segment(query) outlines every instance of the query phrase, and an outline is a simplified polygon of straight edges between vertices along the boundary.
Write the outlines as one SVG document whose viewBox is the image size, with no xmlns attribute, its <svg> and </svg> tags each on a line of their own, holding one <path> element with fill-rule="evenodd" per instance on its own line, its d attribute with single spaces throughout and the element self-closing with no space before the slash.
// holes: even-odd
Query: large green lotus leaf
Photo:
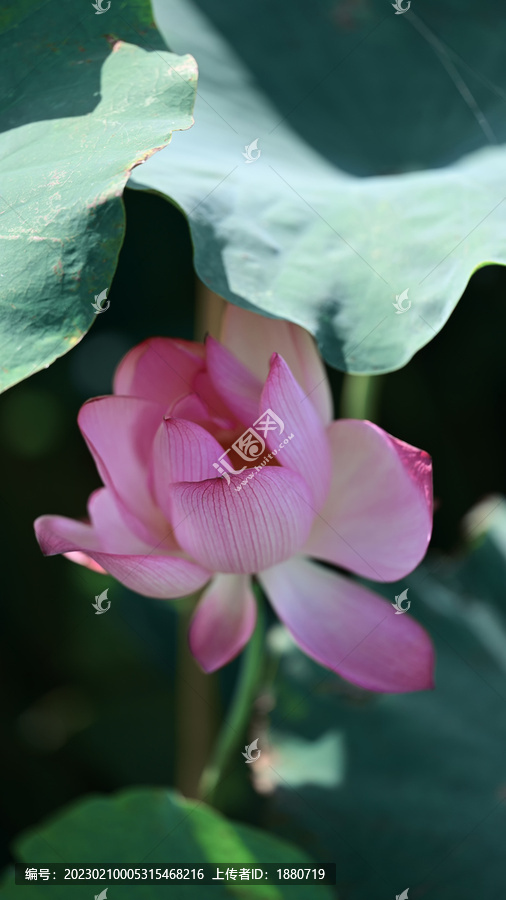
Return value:
<svg viewBox="0 0 506 900">
<path fill-rule="evenodd" d="M 93 297 L 110 287 L 124 233 L 125 219 L 121 194 L 132 169 L 169 142 L 173 130 L 190 128 L 196 85 L 196 63 L 191 57 L 169 54 L 151 22 L 149 0 L 126 3 L 115 0 L 105 14 L 96 13 L 91 2 L 79 4 L 26 0 L 4 6 L 0 16 L 0 40 L 4 93 L 0 105 L 0 164 L 1 318 L 0 322 L 1 388 L 8 387 L 54 361 L 78 342 L 94 321 Z"/>
<path fill-rule="evenodd" d="M 154 13 L 169 47 L 194 54 L 200 67 L 195 129 L 133 174 L 129 185 L 157 190 L 176 202 L 188 216 L 195 248 L 195 265 L 202 280 L 217 293 L 240 306 L 300 323 L 316 336 L 327 362 L 347 372 L 376 373 L 400 368 L 443 327 L 474 270 L 488 262 L 506 263 L 506 154 L 500 143 L 506 139 L 506 57 L 503 50 L 506 33 L 505 9 L 476 0 L 429 0 L 397 15 L 388 0 L 285 3 L 254 3 L 238 0 L 231 9 L 228 0 L 200 4 L 209 20 L 188 0 L 154 0 Z M 403 294 L 401 310 L 392 304 Z"/>
<path fill-rule="evenodd" d="M 504 845 L 506 834 L 506 769 L 504 749 L 506 741 L 506 599 L 506 502 L 494 497 L 474 510 L 466 523 L 474 545 L 457 559 L 434 556 L 401 583 L 380 587 L 389 602 L 407 587 L 411 613 L 426 627 L 436 644 L 436 690 L 415 694 L 374 697 L 327 674 L 289 644 L 281 658 L 277 707 L 273 715 L 274 727 L 286 739 L 290 732 L 292 756 L 303 746 L 299 761 L 306 768 L 305 785 L 294 760 L 281 779 L 269 778 L 277 790 L 271 801 L 276 831 L 306 845 L 307 850 L 338 860 L 337 888 L 345 900 L 391 900 L 408 888 L 412 900 L 470 900 L 504 896 Z M 333 774 L 333 783 L 319 788 L 309 768 L 309 741 L 318 747 L 331 726 L 341 734 L 332 759 L 325 760 L 326 773 Z M 275 776 L 283 753 L 274 731 L 270 754 Z"/>
<path fill-rule="evenodd" d="M 32 866 L 65 862 L 86 866 L 113 863 L 142 867 L 159 866 L 180 866 L 205 863 L 254 866 L 260 863 L 279 862 L 294 866 L 314 866 L 314 862 L 296 848 L 266 833 L 250 827 L 230 822 L 211 808 L 161 788 L 130 788 L 115 796 L 86 798 L 36 829 L 21 836 L 14 847 L 16 859 Z M 202 898 L 207 890 L 218 898 L 258 898 L 262 900 L 278 900 L 294 896 L 303 900 L 311 900 L 316 890 L 311 885 L 279 885 L 217 882 L 211 887 L 161 883 L 153 887 L 138 881 L 121 886 L 121 896 L 129 900 L 157 897 Z M 68 897 L 68 887 L 37 883 L 26 886 L 14 885 L 12 872 L 7 875 L 3 896 L 8 900 L 43 900 L 47 897 Z M 93 887 L 73 885 L 72 897 L 93 897 Z M 335 895 L 331 888 L 320 885 L 317 891 L 322 900 L 331 900 Z"/>
</svg>

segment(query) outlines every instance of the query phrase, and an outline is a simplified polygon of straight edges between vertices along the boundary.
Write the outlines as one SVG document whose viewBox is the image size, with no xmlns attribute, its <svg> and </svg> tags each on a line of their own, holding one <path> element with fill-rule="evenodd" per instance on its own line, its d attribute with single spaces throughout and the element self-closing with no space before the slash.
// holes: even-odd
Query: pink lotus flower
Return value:
<svg viewBox="0 0 506 900">
<path fill-rule="evenodd" d="M 347 577 L 311 560 L 310 556 L 376 581 L 398 581 L 417 566 L 427 550 L 432 524 L 431 462 L 427 454 L 393 437 L 369 421 L 332 420 L 330 389 L 311 336 L 297 325 L 262 317 L 229 305 L 220 342 L 210 338 L 203 344 L 163 338 L 150 339 L 132 349 L 119 364 L 114 381 L 114 395 L 91 399 L 80 409 L 79 425 L 105 486 L 94 492 L 88 502 L 89 524 L 54 515 L 39 517 L 34 526 L 44 554 L 63 553 L 78 562 L 108 572 L 132 590 L 150 597 L 178 598 L 205 587 L 191 622 L 189 640 L 192 652 L 206 672 L 218 669 L 239 653 L 251 636 L 257 612 L 250 578 L 255 573 L 274 609 L 299 646 L 313 659 L 366 689 L 383 692 L 410 691 L 432 687 L 433 653 L 428 635 L 409 615 L 395 615 L 389 602 Z"/>
</svg>

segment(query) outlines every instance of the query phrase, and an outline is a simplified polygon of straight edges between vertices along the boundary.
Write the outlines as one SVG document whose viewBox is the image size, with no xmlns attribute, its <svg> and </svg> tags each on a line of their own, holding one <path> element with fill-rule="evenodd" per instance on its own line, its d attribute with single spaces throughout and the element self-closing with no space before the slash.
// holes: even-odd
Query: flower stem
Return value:
<svg viewBox="0 0 506 900">
<path fill-rule="evenodd" d="M 188 798 L 197 798 L 199 779 L 208 759 L 217 729 L 218 684 L 217 677 L 204 673 L 193 658 L 188 645 L 188 631 L 193 612 L 202 592 L 178 600 L 178 614 L 176 701 L 176 769 L 175 786 Z M 197 278 L 196 285 L 195 340 L 202 341 L 208 332 L 218 338 L 225 301 L 211 291 Z"/>
<path fill-rule="evenodd" d="M 209 334 L 217 339 L 219 338 L 223 316 L 226 305 L 226 301 L 221 297 L 212 291 L 197 277 L 196 284 L 195 338 L 198 341 L 203 341 L 206 335 Z"/>
<path fill-rule="evenodd" d="M 379 395 L 382 379 L 380 375 L 352 375 L 348 373 L 344 377 L 341 396 L 340 414 L 342 418 L 368 419 L 374 422 L 377 418 Z"/>
<path fill-rule="evenodd" d="M 257 598 L 257 621 L 255 630 L 244 652 L 239 677 L 226 719 L 223 724 L 209 763 L 204 770 L 199 785 L 199 797 L 209 803 L 213 803 L 218 785 L 233 754 L 237 752 L 239 742 L 243 737 L 250 716 L 262 669 L 262 654 L 264 646 L 265 618 L 260 590 L 254 587 Z"/>
<path fill-rule="evenodd" d="M 188 631 L 193 612 L 202 592 L 178 600 L 177 674 L 176 685 L 176 742 L 177 746 L 175 786 L 188 798 L 197 798 L 200 778 L 209 757 L 217 729 L 218 686 L 217 677 L 204 673 L 193 658 L 188 645 Z M 196 288 L 195 339 L 202 342 L 207 332 L 218 338 L 225 301 L 207 288 L 198 278 Z"/>
<path fill-rule="evenodd" d="M 176 735 L 177 751 L 175 785 L 185 797 L 197 799 L 199 778 L 209 756 L 215 735 L 215 726 L 217 711 L 217 688 L 216 679 L 202 671 L 191 654 L 188 644 L 188 628 L 198 596 L 183 598 L 179 602 L 178 629 L 178 655 L 176 689 L 177 730 Z"/>
</svg>

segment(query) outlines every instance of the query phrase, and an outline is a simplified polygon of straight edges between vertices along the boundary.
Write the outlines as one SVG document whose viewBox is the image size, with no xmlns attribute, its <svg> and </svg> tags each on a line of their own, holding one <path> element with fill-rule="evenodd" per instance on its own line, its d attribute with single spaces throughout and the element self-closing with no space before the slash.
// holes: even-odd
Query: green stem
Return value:
<svg viewBox="0 0 506 900">
<path fill-rule="evenodd" d="M 379 395 L 382 380 L 381 376 L 345 374 L 342 388 L 340 415 L 343 418 L 368 419 L 374 422 L 377 418 Z"/>
<path fill-rule="evenodd" d="M 238 743 L 243 737 L 251 712 L 262 669 L 262 653 L 264 646 L 264 617 L 263 602 L 256 589 L 258 611 L 256 627 L 253 635 L 244 651 L 240 673 L 228 714 L 224 722 L 209 763 L 204 770 L 199 785 L 199 797 L 209 803 L 213 803 L 217 787 L 233 754 L 237 752 Z"/>
<path fill-rule="evenodd" d="M 188 630 L 194 609 L 203 591 L 192 596 L 180 599 L 178 603 L 178 628 L 176 696 L 176 766 L 175 785 L 186 797 L 197 798 L 199 781 L 215 739 L 218 701 L 217 676 L 211 676 L 202 671 L 192 656 L 188 644 Z M 205 285 L 197 279 L 195 321 L 195 338 L 201 342 L 207 332 L 218 338 L 225 301 L 207 289 Z"/>
<path fill-rule="evenodd" d="M 178 658 L 176 686 L 176 700 L 177 724 L 176 739 L 177 747 L 175 784 L 184 796 L 197 799 L 199 779 L 208 758 L 215 736 L 215 725 L 217 713 L 217 687 L 216 678 L 202 671 L 191 654 L 188 644 L 188 629 L 195 606 L 199 598 L 199 594 L 179 600 L 178 647 Z"/>
</svg>

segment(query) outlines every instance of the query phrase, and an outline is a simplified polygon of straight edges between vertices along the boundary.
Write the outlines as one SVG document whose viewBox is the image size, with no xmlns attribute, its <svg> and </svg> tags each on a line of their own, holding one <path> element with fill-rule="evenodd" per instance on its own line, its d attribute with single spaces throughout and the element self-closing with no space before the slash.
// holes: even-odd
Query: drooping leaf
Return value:
<svg viewBox="0 0 506 900">
<path fill-rule="evenodd" d="M 196 61 L 167 52 L 152 22 L 149 1 L 113 2 L 106 13 L 98 15 L 90 1 L 82 5 L 25 0 L 22 4 L 7 4 L 0 16 L 0 54 L 2 62 L 4 94 L 0 102 L 0 301 L 1 307 L 0 342 L 1 368 L 0 386 L 3 390 L 50 363 L 74 346 L 97 319 L 91 303 L 110 287 L 124 233 L 125 219 L 121 194 L 132 169 L 169 142 L 173 131 L 190 128 L 196 84 Z"/>
<path fill-rule="evenodd" d="M 210 23 L 190 0 L 155 0 L 154 11 L 161 31 L 171 48 L 194 53 L 199 65 L 200 86 L 195 127 L 186 140 L 157 155 L 131 177 L 132 187 L 147 187 L 173 199 L 186 212 L 194 240 L 196 269 L 205 284 L 233 303 L 302 324 L 315 335 L 329 364 L 354 373 L 376 373 L 400 368 L 444 326 L 473 272 L 488 262 L 506 263 L 504 182 L 506 173 L 505 137 L 506 61 L 502 50 L 506 31 L 505 11 L 473 0 L 428 0 L 420 8 L 414 1 L 406 14 L 397 14 L 385 0 L 290 5 L 276 3 L 236 5 L 232 16 L 226 0 L 200 5 Z"/>
</svg>

